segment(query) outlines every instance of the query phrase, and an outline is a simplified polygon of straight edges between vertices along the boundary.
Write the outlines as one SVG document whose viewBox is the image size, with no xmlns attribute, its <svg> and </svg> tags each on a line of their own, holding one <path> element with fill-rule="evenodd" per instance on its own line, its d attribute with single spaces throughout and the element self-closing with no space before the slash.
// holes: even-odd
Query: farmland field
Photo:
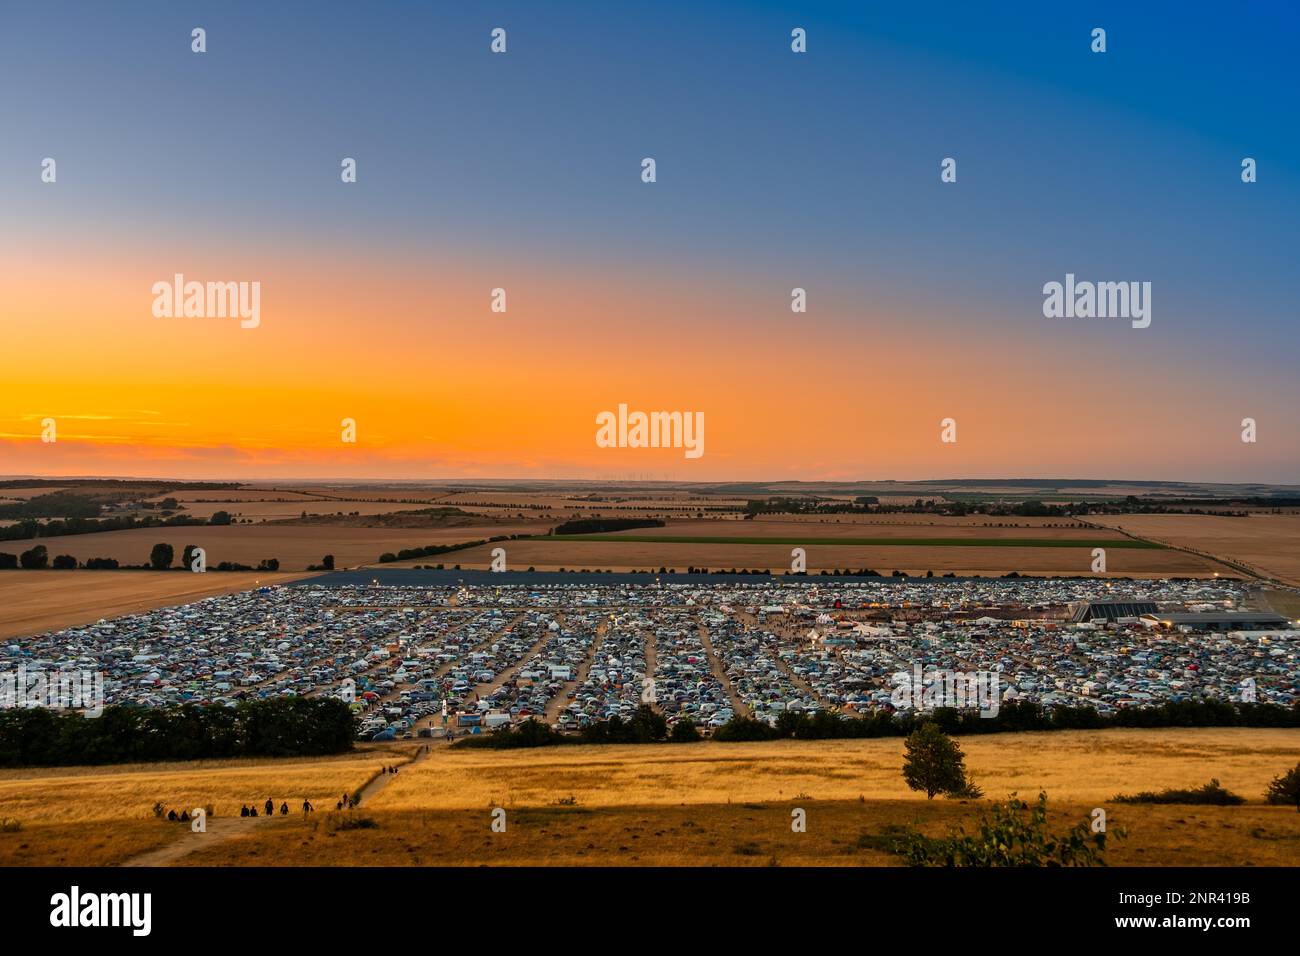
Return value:
<svg viewBox="0 0 1300 956">
<path fill-rule="evenodd" d="M 202 574 L 129 570 L 105 571 L 6 571 L 0 572 L 0 639 L 37 633 L 165 606 L 184 604 L 209 596 L 246 590 L 260 584 L 281 584 L 307 577 L 308 573 L 212 572 Z"/>
<path fill-rule="evenodd" d="M 505 546 L 510 568 L 635 570 L 686 567 L 767 569 L 779 573 L 790 567 L 792 547 L 804 547 L 809 571 L 870 568 L 886 575 L 897 569 L 911 574 L 942 573 L 998 575 L 1010 572 L 1069 575 L 1091 574 L 1093 547 L 1107 548 L 1107 573 L 1136 576 L 1210 576 L 1230 570 L 1203 557 L 1151 546 L 1120 535 L 1068 522 L 1029 518 L 1003 522 L 918 515 L 887 516 L 891 518 L 921 518 L 925 521 L 819 519 L 815 521 L 771 517 L 748 521 L 729 519 L 673 520 L 663 527 L 622 532 L 524 539 L 469 549 L 436 560 L 469 568 L 488 568 L 492 547 Z"/>
<path fill-rule="evenodd" d="M 262 559 L 277 558 L 282 570 L 304 571 L 308 565 L 319 563 L 325 553 L 335 554 L 337 568 L 375 563 L 383 552 L 435 544 L 446 544 L 485 539 L 495 534 L 536 533 L 539 526 L 518 523 L 508 524 L 487 523 L 474 527 L 377 528 L 306 524 L 266 524 L 148 528 L 0 542 L 0 551 L 18 553 L 37 544 L 44 544 L 52 555 L 69 554 L 83 561 L 93 557 L 112 557 L 123 563 L 146 564 L 153 544 L 161 542 L 172 544 L 177 557 L 189 543 L 206 549 L 209 568 L 224 560 L 256 566 Z"/>
<path fill-rule="evenodd" d="M 511 752 L 438 748 L 391 777 L 354 812 L 333 812 L 333 793 L 357 789 L 373 778 L 378 763 L 405 761 L 412 751 L 373 749 L 342 757 L 0 772 L 0 815 L 20 822 L 21 830 L 0 834 L 0 863 L 125 862 L 163 846 L 171 863 L 201 865 L 764 864 L 897 865 L 899 859 L 887 850 L 891 827 L 913 826 L 937 836 L 956 824 L 972 825 L 985 801 L 928 800 L 901 782 L 901 739 L 610 747 L 570 746 Z M 1300 853 L 1300 814 L 1261 802 L 1268 780 L 1300 760 L 1300 731 L 1236 728 L 1081 731 L 960 737 L 971 772 L 991 800 L 1048 792 L 1052 826 L 1063 829 L 1105 806 L 1112 827 L 1124 826 L 1130 834 L 1107 854 L 1111 864 L 1293 864 Z M 1119 805 L 1110 801 L 1118 793 L 1204 784 L 1212 775 L 1250 802 L 1240 807 Z M 151 808 L 158 799 L 169 805 L 212 805 L 225 838 L 185 844 L 192 836 L 184 826 L 153 819 Z M 285 819 L 247 821 L 237 818 L 238 805 L 269 797 L 295 810 Z M 793 806 L 808 811 L 808 833 L 795 836 L 789 826 Z M 507 833 L 492 834 L 489 813 L 496 806 L 507 810 Z M 298 811 L 304 795 L 321 811 L 305 819 Z M 340 826 L 348 815 L 369 821 L 365 830 Z"/>
<path fill-rule="evenodd" d="M 583 534 L 536 537 L 531 540 L 559 543 L 570 541 L 604 541 L 641 543 L 769 545 L 807 546 L 812 545 L 849 546 L 950 547 L 1011 547 L 1084 548 L 1099 547 L 1120 549 L 1131 548 L 1142 549 L 1163 547 L 1157 544 L 1126 538 L 1054 538 L 1048 537 L 1026 538 L 1000 537 L 888 537 L 867 538 L 843 536 L 820 537 L 815 535 L 805 535 L 801 537 L 769 537 L 658 535 L 619 534 Z"/>
<path fill-rule="evenodd" d="M 778 574 L 790 568 L 792 545 L 761 545 L 732 543 L 704 544 L 566 540 L 570 536 L 559 536 L 551 541 L 519 540 L 481 546 L 430 559 L 397 563 L 395 567 L 433 561 L 480 569 L 489 568 L 493 547 L 505 547 L 509 569 L 520 570 L 531 566 L 541 570 L 596 568 L 614 570 L 639 570 L 669 568 L 684 572 L 688 567 L 769 569 Z M 914 575 L 928 572 L 994 576 L 1012 572 L 1067 576 L 1091 574 L 1093 544 L 1086 547 L 945 547 L 905 545 L 855 546 L 838 543 L 822 547 L 805 543 L 808 571 L 870 568 L 886 576 L 896 569 Z M 1172 550 L 1121 548 L 1107 553 L 1107 574 L 1146 577 L 1207 577 L 1230 570 L 1210 560 Z"/>
<path fill-rule="evenodd" d="M 1247 517 L 1230 517 L 1207 515 L 1157 515 L 1114 515 L 1089 518 L 1096 524 L 1125 530 L 1152 540 L 1199 551 L 1239 562 L 1274 575 L 1292 584 L 1300 584 L 1300 514 L 1252 514 Z"/>
</svg>

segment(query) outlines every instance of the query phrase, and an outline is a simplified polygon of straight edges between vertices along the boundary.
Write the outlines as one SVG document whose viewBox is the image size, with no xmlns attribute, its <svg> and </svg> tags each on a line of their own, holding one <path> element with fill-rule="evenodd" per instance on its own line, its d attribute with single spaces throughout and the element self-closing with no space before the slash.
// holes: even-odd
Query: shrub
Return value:
<svg viewBox="0 0 1300 956">
<path fill-rule="evenodd" d="M 1284 774 L 1273 779 L 1266 794 L 1266 799 L 1269 804 L 1279 805 L 1294 805 L 1300 813 L 1300 763 Z"/>
<path fill-rule="evenodd" d="M 700 741 L 702 738 L 694 724 L 688 719 L 682 719 L 673 724 L 668 740 L 672 743 L 687 743 Z"/>
<path fill-rule="evenodd" d="M 1060 836 L 1054 836 L 1047 831 L 1047 796 L 1040 792 L 1037 804 L 1031 811 L 1027 804 L 1014 798 L 992 808 L 992 816 L 983 813 L 978 831 L 971 835 L 960 829 L 945 838 L 928 838 L 914 830 L 895 842 L 893 849 L 914 866 L 985 867 L 1055 867 L 1104 865 L 1107 832 L 1093 832 L 1089 819 L 1081 821 Z M 1124 838 L 1125 832 L 1121 829 L 1114 829 L 1116 839 Z"/>
<path fill-rule="evenodd" d="M 1172 788 L 1157 792 L 1147 791 L 1132 795 L 1118 795 L 1112 799 L 1118 803 L 1172 804 L 1197 804 L 1227 806 L 1239 805 L 1245 803 L 1244 798 L 1223 788 L 1215 777 L 1207 784 L 1195 789 L 1176 789 Z"/>
</svg>

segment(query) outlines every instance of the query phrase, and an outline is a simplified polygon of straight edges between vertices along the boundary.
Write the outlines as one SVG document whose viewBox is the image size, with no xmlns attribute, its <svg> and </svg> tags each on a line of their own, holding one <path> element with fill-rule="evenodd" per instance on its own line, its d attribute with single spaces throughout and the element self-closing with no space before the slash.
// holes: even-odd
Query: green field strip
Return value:
<svg viewBox="0 0 1300 956">
<path fill-rule="evenodd" d="M 1016 538 L 863 538 L 685 536 L 604 534 L 531 535 L 520 540 L 561 542 L 570 541 L 586 541 L 675 544 L 741 544 L 745 545 L 840 546 L 979 547 L 1084 548 L 1133 549 L 1166 549 L 1164 545 L 1127 538 L 1114 539 Z"/>
</svg>

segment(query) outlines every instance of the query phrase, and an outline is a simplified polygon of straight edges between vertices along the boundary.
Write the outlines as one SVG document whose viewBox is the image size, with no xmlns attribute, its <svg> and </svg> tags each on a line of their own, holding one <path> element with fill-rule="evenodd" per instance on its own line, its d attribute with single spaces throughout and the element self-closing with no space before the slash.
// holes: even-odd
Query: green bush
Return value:
<svg viewBox="0 0 1300 956">
<path fill-rule="evenodd" d="M 687 743 L 700 741 L 702 738 L 692 721 L 688 719 L 682 719 L 673 724 L 668 740 L 674 743 Z"/>
<path fill-rule="evenodd" d="M 1176 789 L 1172 788 L 1157 792 L 1147 791 L 1132 795 L 1118 795 L 1112 800 L 1119 803 L 1172 804 L 1197 804 L 1227 806 L 1241 805 L 1246 802 L 1244 798 L 1227 790 L 1221 786 L 1219 781 L 1216 777 L 1207 784 L 1195 789 Z"/>
<path fill-rule="evenodd" d="M 1285 774 L 1275 778 L 1270 784 L 1265 798 L 1269 804 L 1294 805 L 1300 813 L 1300 763 Z"/>
<path fill-rule="evenodd" d="M 913 830 L 895 842 L 894 851 L 904 856 L 909 864 L 915 866 L 984 867 L 1079 867 L 1104 865 L 1107 832 L 1092 832 L 1091 821 L 1084 819 L 1060 836 L 1054 836 L 1047 830 L 1047 796 L 1040 792 L 1037 804 L 1032 810 L 1023 802 L 1016 799 L 993 806 L 991 815 L 983 813 L 978 831 L 969 835 L 961 828 L 945 838 L 929 838 Z M 1114 831 L 1116 840 L 1126 836 L 1121 828 Z"/>
</svg>

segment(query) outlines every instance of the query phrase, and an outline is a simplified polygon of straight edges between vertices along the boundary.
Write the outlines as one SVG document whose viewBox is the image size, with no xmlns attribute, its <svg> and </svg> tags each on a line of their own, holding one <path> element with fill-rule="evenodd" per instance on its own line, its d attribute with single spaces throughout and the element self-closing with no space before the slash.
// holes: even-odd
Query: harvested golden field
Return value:
<svg viewBox="0 0 1300 956">
<path fill-rule="evenodd" d="M 96 621 L 103 617 L 112 617 L 156 608 L 183 604 L 213 595 L 239 592 L 261 584 L 281 584 L 312 576 L 308 573 L 210 572 L 203 574 L 130 570 L 66 571 L 0 571 L 0 638 L 22 636 Z M 57 544 L 69 539 L 45 539 L 53 554 L 65 553 Z"/>
<path fill-rule="evenodd" d="M 1300 621 L 1300 591 L 1276 589 L 1261 589 L 1251 603 L 1256 609 L 1275 612 Z"/>
<path fill-rule="evenodd" d="M 0 503 L 8 503 L 25 501 L 38 496 L 48 494 L 67 492 L 76 489 L 65 485 L 57 485 L 53 486 L 44 486 L 25 488 L 21 487 L 4 489 L 0 494 Z"/>
<path fill-rule="evenodd" d="M 396 567 L 438 562 L 474 569 L 488 569 L 493 547 L 505 547 L 509 569 L 518 570 L 534 567 L 539 570 L 575 569 L 642 570 L 662 567 L 685 571 L 688 567 L 769 569 L 778 574 L 790 568 L 792 545 L 702 544 L 646 542 L 568 541 L 561 539 L 554 541 L 510 541 L 392 565 Z M 996 576 L 1011 572 L 1045 575 L 1091 575 L 1092 548 L 943 547 L 818 545 L 811 542 L 805 545 L 808 571 L 871 568 L 886 576 L 896 569 L 916 576 L 924 573 Z M 1215 572 L 1230 573 L 1226 567 L 1201 557 L 1165 549 L 1107 551 L 1107 569 L 1110 576 L 1162 577 L 1166 576 L 1211 577 Z"/>
<path fill-rule="evenodd" d="M 1100 516 L 1088 519 L 1100 525 L 1124 530 L 1150 540 L 1191 549 L 1244 564 L 1293 584 L 1300 585 L 1300 514 L 1252 514 L 1246 517 L 1229 517 L 1209 515 L 1122 515 Z"/>
<path fill-rule="evenodd" d="M 816 800 L 925 799 L 907 789 L 901 777 L 903 742 L 900 737 L 867 740 L 779 741 L 747 744 L 708 742 L 688 745 L 580 746 L 499 751 L 452 748 L 438 751 L 400 774 L 368 804 L 377 810 L 450 809 L 546 805 L 571 794 L 584 807 L 664 804 L 784 801 L 802 793 Z M 1201 785 L 1213 777 L 1252 802 L 1260 802 L 1270 779 L 1300 762 L 1300 729 L 1170 728 L 1157 730 L 1122 729 L 999 734 L 959 737 L 970 773 L 990 798 L 1044 791 L 1056 799 L 1099 803 L 1129 791 Z"/>
<path fill-rule="evenodd" d="M 987 793 L 987 801 L 926 800 L 901 782 L 902 740 L 837 741 L 552 748 L 537 750 L 483 751 L 437 748 L 396 775 L 377 778 L 358 810 L 334 812 L 335 794 L 362 788 L 383 762 L 399 762 L 417 748 L 371 749 L 342 757 L 0 772 L 0 816 L 19 819 L 22 829 L 0 834 L 0 865 L 62 862 L 212 865 L 748 865 L 898 865 L 888 847 L 899 826 L 939 836 L 957 824 L 973 827 L 982 808 L 1014 791 L 1029 801 L 1047 790 L 1053 828 L 1062 830 L 1103 806 L 1111 828 L 1124 826 L 1130 834 L 1108 852 L 1115 865 L 1294 865 L 1300 858 L 1300 813 L 1261 803 L 1267 781 L 1300 760 L 1300 731 L 1240 729 L 1087 731 L 960 738 L 970 770 Z M 1212 775 L 1251 801 L 1242 807 L 1113 804 L 1114 794 L 1206 783 Z M 151 816 L 155 799 L 174 806 L 214 804 L 206 837 Z M 239 819 L 238 806 L 270 797 L 293 808 L 289 817 Z M 793 807 L 807 810 L 807 833 L 790 832 Z M 506 833 L 490 831 L 492 809 L 506 809 Z M 320 811 L 305 819 L 298 810 L 305 794 Z"/>
<path fill-rule="evenodd" d="M 68 553 L 81 561 L 94 557 L 111 557 L 123 563 L 147 564 L 152 546 L 160 542 L 171 543 L 178 558 L 188 543 L 205 548 L 209 568 L 225 560 L 255 566 L 264 559 L 277 558 L 283 571 L 303 571 L 308 565 L 319 564 L 326 553 L 334 554 L 337 568 L 373 564 L 385 552 L 434 544 L 446 544 L 482 539 L 501 534 L 537 532 L 536 524 L 489 523 L 469 528 L 374 528 L 303 524 L 263 524 L 149 528 L 64 536 L 58 538 L 17 540 L 0 543 L 0 550 L 18 554 L 38 543 L 46 545 L 51 556 Z"/>
<path fill-rule="evenodd" d="M 333 807 L 342 794 L 358 790 L 385 765 L 405 758 L 391 750 L 363 749 L 349 754 L 320 758 L 218 760 L 95 767 L 8 769 L 0 771 L 0 817 L 15 818 L 25 826 L 74 819 L 86 822 L 151 820 L 156 801 L 176 811 L 211 805 L 215 817 L 237 817 L 241 804 L 287 801 L 293 810 L 300 810 L 304 798 L 321 807 Z"/>
<path fill-rule="evenodd" d="M 265 827 L 244 827 L 230 840 L 198 849 L 175 861 L 184 865 L 289 866 L 773 866 L 901 866 L 904 862 L 890 850 L 901 830 L 913 828 L 937 838 L 960 826 L 973 832 L 987 803 L 914 800 L 819 801 L 795 799 L 773 803 L 740 803 L 602 807 L 560 806 L 507 809 L 505 833 L 491 832 L 489 809 L 430 811 L 351 811 L 373 826 L 345 829 L 338 813 L 279 819 Z M 1111 866 L 1288 866 L 1300 860 L 1300 815 L 1285 807 L 1142 806 L 1110 806 L 1107 823 L 1112 837 L 1105 858 Z M 1048 827 L 1058 833 L 1089 817 L 1094 804 L 1049 801 Z M 797 806 L 807 811 L 807 832 L 791 831 L 791 812 Z M 1116 828 L 1127 830 L 1126 839 L 1113 839 Z"/>
</svg>

